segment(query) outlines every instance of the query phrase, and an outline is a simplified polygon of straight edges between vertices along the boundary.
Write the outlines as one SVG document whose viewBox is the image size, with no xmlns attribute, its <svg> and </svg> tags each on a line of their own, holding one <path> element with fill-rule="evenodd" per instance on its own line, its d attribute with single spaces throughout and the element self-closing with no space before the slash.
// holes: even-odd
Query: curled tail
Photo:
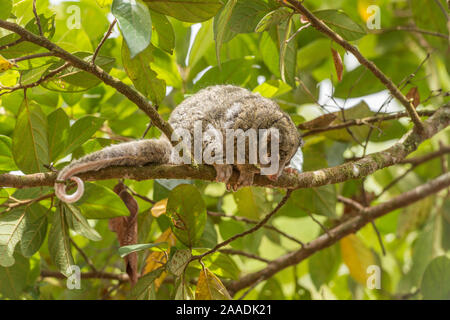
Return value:
<svg viewBox="0 0 450 320">
<path fill-rule="evenodd" d="M 74 175 L 89 171 L 93 171 L 112 166 L 135 166 L 144 165 L 150 163 L 169 163 L 170 160 L 171 148 L 170 142 L 166 139 L 141 140 L 113 145 L 83 157 L 74 161 L 60 171 L 55 184 L 55 194 L 60 200 L 68 203 L 72 203 L 78 201 L 84 193 L 84 185 L 82 180 Z M 66 194 L 66 187 L 64 183 L 68 178 L 77 184 L 77 190 L 71 195 Z"/>
</svg>

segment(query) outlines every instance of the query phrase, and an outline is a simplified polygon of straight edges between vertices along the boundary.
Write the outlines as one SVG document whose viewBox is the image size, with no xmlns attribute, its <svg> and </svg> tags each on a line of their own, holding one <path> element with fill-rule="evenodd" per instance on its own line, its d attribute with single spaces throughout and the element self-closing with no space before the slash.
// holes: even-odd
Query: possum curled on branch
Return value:
<svg viewBox="0 0 450 320">
<path fill-rule="evenodd" d="M 277 103 L 245 89 L 230 85 L 219 85 L 206 88 L 189 97 L 174 109 L 168 121 L 176 132 L 182 130 L 189 133 L 191 137 L 195 136 L 195 124 L 201 122 L 202 130 L 207 131 L 211 128 L 215 128 L 222 136 L 225 142 L 226 133 L 231 129 L 235 132 L 241 130 L 245 132 L 250 129 L 257 132 L 265 128 L 267 133 L 276 128 L 277 135 L 270 134 L 264 138 L 269 146 L 269 139 L 276 140 L 279 148 L 275 158 L 277 162 L 277 171 L 267 176 L 275 181 L 293 157 L 298 169 L 302 162 L 301 146 L 302 141 L 296 127 L 288 115 L 281 110 Z M 182 164 L 178 150 L 173 146 L 165 135 L 158 139 L 147 139 L 113 145 L 74 161 L 60 171 L 55 184 L 55 192 L 58 198 L 67 203 L 72 203 L 80 199 L 84 191 L 83 181 L 74 175 L 84 172 L 93 171 L 112 166 L 140 166 L 151 163 L 164 164 Z M 246 152 L 244 161 L 235 161 L 240 153 L 237 149 L 239 141 L 235 139 L 233 145 L 233 159 L 232 164 L 224 157 L 227 153 L 224 141 L 220 146 L 220 156 L 222 161 L 217 161 L 217 156 L 213 165 L 217 171 L 216 181 L 227 183 L 227 188 L 235 190 L 241 187 L 252 185 L 254 175 L 267 167 L 267 159 L 263 161 L 258 157 L 257 163 L 249 161 L 249 143 L 244 142 Z M 201 144 L 202 150 L 213 147 L 217 144 L 217 140 L 207 136 L 202 138 Z M 77 183 L 77 190 L 71 195 L 66 194 L 66 187 L 63 182 L 69 179 Z M 233 167 L 239 171 L 239 177 L 236 183 L 232 185 L 228 182 L 232 174 Z M 191 146 L 191 153 L 195 155 L 195 150 Z"/>
</svg>

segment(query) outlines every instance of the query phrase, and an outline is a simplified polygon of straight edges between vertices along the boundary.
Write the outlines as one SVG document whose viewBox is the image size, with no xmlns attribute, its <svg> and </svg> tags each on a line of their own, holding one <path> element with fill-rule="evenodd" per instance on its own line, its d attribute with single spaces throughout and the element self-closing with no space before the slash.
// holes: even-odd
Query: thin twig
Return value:
<svg viewBox="0 0 450 320">
<path fill-rule="evenodd" d="M 111 23 L 107 31 L 104 35 L 97 47 L 93 55 L 91 64 L 94 64 L 97 57 L 101 48 L 111 34 L 115 25 L 117 21 L 115 18 Z"/>
<path fill-rule="evenodd" d="M 259 279 L 248 288 L 237 300 L 243 300 L 257 285 L 264 280 L 264 277 L 262 277 Z"/>
<path fill-rule="evenodd" d="M 354 208 L 355 210 L 360 211 L 364 210 L 364 206 L 362 205 L 358 202 L 352 199 L 340 195 L 339 194 L 337 198 L 338 200 L 338 201 L 350 206 Z"/>
<path fill-rule="evenodd" d="M 315 218 L 313 214 L 307 210 L 308 214 L 313 221 L 317 224 L 318 224 L 321 229 L 331 237 L 332 237 L 331 232 L 330 234 L 329 229 L 324 226 L 319 220 Z"/>
<path fill-rule="evenodd" d="M 47 57 L 53 56 L 54 55 L 50 52 L 42 52 L 44 53 L 39 53 L 30 55 L 17 58 L 11 59 L 10 61 L 14 63 L 16 63 L 22 61 L 34 59 L 36 58 Z"/>
<path fill-rule="evenodd" d="M 373 123 L 391 120 L 395 120 L 401 118 L 410 116 L 407 112 L 402 112 L 398 113 L 379 116 L 373 116 L 364 118 L 348 120 L 342 123 L 321 128 L 312 129 L 302 134 L 303 137 L 320 133 L 328 131 L 337 130 L 352 126 L 357 126 L 368 125 L 369 123 Z M 421 116 L 430 116 L 436 111 L 420 111 L 417 113 Z M 297 127 L 301 128 L 302 124 Z"/>
<path fill-rule="evenodd" d="M 91 259 L 87 256 L 85 252 L 80 248 L 72 238 L 70 238 L 70 240 L 72 244 L 75 248 L 80 254 L 91 269 L 93 272 L 97 272 L 98 271 L 95 266 Z"/>
<path fill-rule="evenodd" d="M 37 12 L 36 5 L 36 0 L 33 0 L 33 12 L 35 17 L 36 23 L 38 27 L 40 36 L 43 37 L 44 35 L 42 28 L 41 23 L 39 16 Z"/>
<path fill-rule="evenodd" d="M 327 234 L 323 234 L 314 240 L 308 243 L 306 247 L 286 254 L 270 262 L 268 266 L 259 271 L 247 274 L 242 277 L 238 280 L 228 283 L 227 288 L 231 295 L 247 287 L 251 286 L 261 278 L 268 279 L 278 272 L 286 268 L 297 264 L 303 261 L 315 253 L 323 249 L 331 246 L 344 237 L 359 230 L 372 221 L 394 210 L 416 202 L 440 191 L 450 186 L 450 172 L 439 177 L 376 206 L 366 208 L 356 216 L 341 223 L 330 230 L 332 237 Z"/>
<path fill-rule="evenodd" d="M 25 41 L 23 38 L 20 38 L 10 43 L 6 44 L 2 46 L 0 46 L 0 51 L 8 49 Z"/>
<path fill-rule="evenodd" d="M 268 263 L 271 261 L 266 259 L 265 259 L 259 256 L 246 252 L 238 250 L 230 249 L 220 249 L 219 252 L 221 252 L 225 254 L 236 255 L 244 256 L 245 257 L 263 262 Z"/>
</svg>

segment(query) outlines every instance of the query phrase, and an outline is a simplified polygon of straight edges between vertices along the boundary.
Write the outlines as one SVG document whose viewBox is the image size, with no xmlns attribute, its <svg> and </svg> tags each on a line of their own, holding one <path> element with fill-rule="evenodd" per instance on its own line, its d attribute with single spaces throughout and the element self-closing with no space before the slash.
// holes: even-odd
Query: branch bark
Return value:
<svg viewBox="0 0 450 320">
<path fill-rule="evenodd" d="M 261 279 L 268 279 L 276 273 L 286 268 L 297 264 L 319 251 L 334 244 L 339 240 L 348 235 L 357 231 L 370 222 L 394 210 L 411 204 L 450 186 L 450 172 L 413 189 L 397 197 L 378 205 L 362 209 L 359 215 L 346 221 L 330 230 L 309 243 L 299 250 L 288 253 L 269 263 L 266 268 L 256 272 L 245 275 L 241 279 L 227 283 L 227 288 L 231 295 L 245 288 L 250 286 Z"/>
</svg>

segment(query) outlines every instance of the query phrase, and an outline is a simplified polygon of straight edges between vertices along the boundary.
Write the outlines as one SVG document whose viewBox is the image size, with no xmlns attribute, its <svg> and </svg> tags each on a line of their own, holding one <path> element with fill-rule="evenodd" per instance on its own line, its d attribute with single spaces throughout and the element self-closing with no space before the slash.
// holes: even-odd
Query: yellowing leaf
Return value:
<svg viewBox="0 0 450 320">
<path fill-rule="evenodd" d="M 10 69 L 15 65 L 0 55 L 0 73 L 3 72 L 4 72 Z"/>
<path fill-rule="evenodd" d="M 358 0 L 357 9 L 359 14 L 362 19 L 362 20 L 366 22 L 370 16 L 370 14 L 367 10 L 367 8 L 371 5 L 375 4 L 373 0 Z"/>
<path fill-rule="evenodd" d="M 195 295 L 195 300 L 230 300 L 232 299 L 225 287 L 217 276 L 216 276 L 207 268 L 205 268 L 200 271 L 200 273 L 197 284 Z"/>
<path fill-rule="evenodd" d="M 356 281 L 365 286 L 367 281 L 367 278 L 370 274 L 367 273 L 367 268 L 372 265 L 376 264 L 374 255 L 364 244 L 357 236 L 352 234 L 340 240 L 340 245 L 341 249 L 342 259 L 349 269 L 350 274 Z"/>
<path fill-rule="evenodd" d="M 152 208 L 151 207 L 151 212 L 153 216 L 153 217 L 157 218 L 163 214 L 165 214 L 168 200 L 168 198 L 164 198 L 166 199 L 163 199 L 154 204 Z"/>
<path fill-rule="evenodd" d="M 145 265 L 143 275 L 145 275 L 161 267 L 165 262 L 165 255 L 169 256 L 170 248 L 166 252 L 166 253 L 158 251 L 154 251 L 147 257 L 145 261 Z M 172 232 L 170 228 L 169 228 L 154 241 L 157 242 L 167 242 L 169 247 L 175 245 L 176 239 Z M 164 280 L 167 275 L 166 270 L 154 281 L 155 289 L 156 291 Z"/>
</svg>

